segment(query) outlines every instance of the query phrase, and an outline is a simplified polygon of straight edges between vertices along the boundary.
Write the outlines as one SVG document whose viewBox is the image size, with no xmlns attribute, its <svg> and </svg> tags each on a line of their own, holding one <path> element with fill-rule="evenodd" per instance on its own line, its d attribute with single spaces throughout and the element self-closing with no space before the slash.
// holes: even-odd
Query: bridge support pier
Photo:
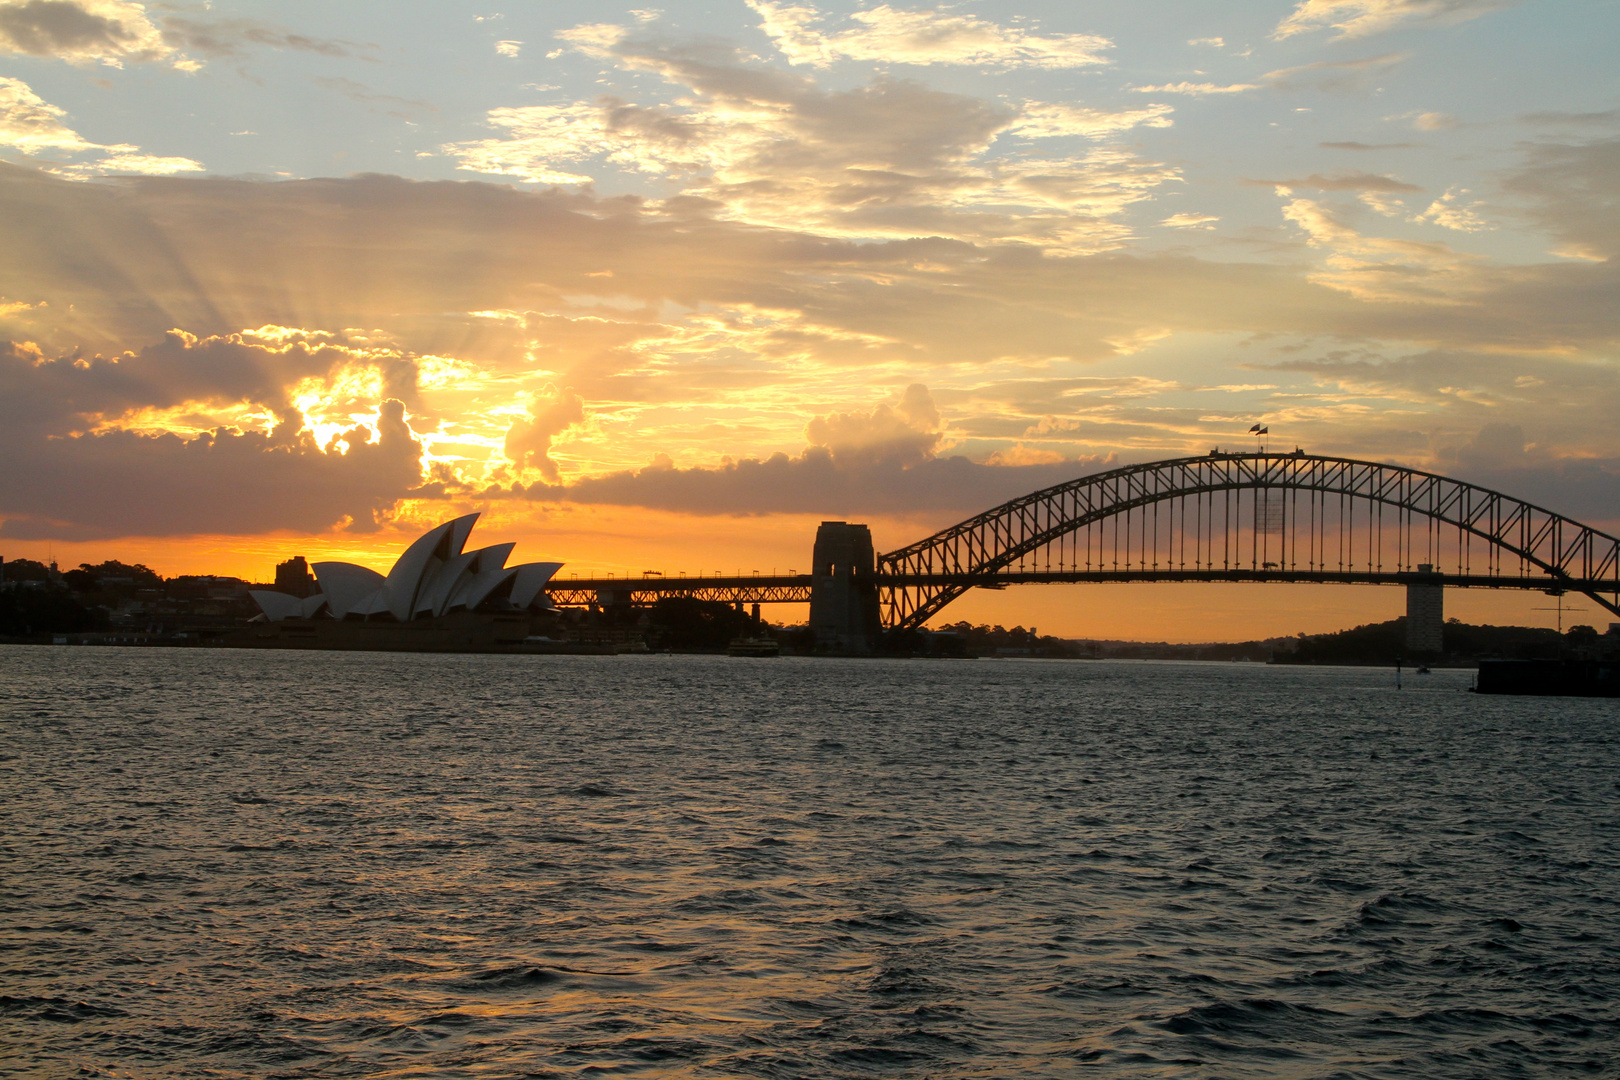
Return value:
<svg viewBox="0 0 1620 1080">
<path fill-rule="evenodd" d="M 865 525 L 835 521 L 821 523 L 817 531 L 813 553 L 813 581 L 810 604 L 810 623 L 818 649 L 841 653 L 867 654 L 873 651 L 882 631 L 876 580 L 876 556 L 869 528 Z"/>
<path fill-rule="evenodd" d="M 1440 583 L 1440 575 L 1435 574 L 1432 564 L 1420 564 L 1417 568 L 1419 574 L 1430 575 L 1430 582 L 1406 585 L 1407 599 L 1405 634 L 1407 651 L 1413 654 L 1437 654 L 1442 651 L 1444 618 L 1443 601 L 1443 587 Z"/>
</svg>

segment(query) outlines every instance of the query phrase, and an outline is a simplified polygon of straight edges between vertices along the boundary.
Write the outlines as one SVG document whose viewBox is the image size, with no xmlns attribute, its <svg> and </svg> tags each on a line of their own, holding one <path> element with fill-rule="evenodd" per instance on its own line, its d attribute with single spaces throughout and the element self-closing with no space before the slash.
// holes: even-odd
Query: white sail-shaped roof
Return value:
<svg viewBox="0 0 1620 1080">
<path fill-rule="evenodd" d="M 380 587 L 370 594 L 356 602 L 349 608 L 348 613 L 365 617 L 391 612 L 389 591 L 385 585 Z"/>
<path fill-rule="evenodd" d="M 249 594 L 255 601 L 268 620 L 275 621 L 299 615 L 302 609 L 302 600 L 289 594 L 268 590 L 250 590 Z"/>
<path fill-rule="evenodd" d="M 473 609 L 486 600 L 501 585 L 516 574 L 516 568 L 503 568 L 484 572 L 467 578 L 451 596 L 445 610 L 450 611 L 460 608 Z"/>
<path fill-rule="evenodd" d="M 442 615 L 449 609 L 452 598 L 469 579 L 479 574 L 503 569 L 507 557 L 515 546 L 513 542 L 462 553 L 440 567 L 430 582 L 425 583 L 416 601 L 416 614 L 430 613 L 434 615 Z"/>
<path fill-rule="evenodd" d="M 401 621 L 407 621 L 415 611 L 415 602 L 424 580 L 437 569 L 436 560 L 441 564 L 459 554 L 479 515 L 475 513 L 442 524 L 430 530 L 410 545 L 389 571 L 385 583 L 388 593 L 388 609 Z"/>
<path fill-rule="evenodd" d="M 327 604 L 327 598 L 319 593 L 307 598 L 301 598 L 277 591 L 267 590 L 250 590 L 250 594 L 258 605 L 268 621 L 279 621 L 291 617 L 312 618 Z"/>
<path fill-rule="evenodd" d="M 415 614 L 441 614 L 451 593 L 470 572 L 480 553 L 475 551 L 462 553 L 445 562 L 421 588 L 415 602 Z"/>
<path fill-rule="evenodd" d="M 515 542 L 509 542 L 478 549 L 474 554 L 478 557 L 473 572 L 482 572 L 504 568 L 506 564 L 506 560 L 515 548 Z"/>
<path fill-rule="evenodd" d="M 559 562 L 537 562 L 524 564 L 514 568 L 517 572 L 510 596 L 513 604 L 520 608 L 527 608 L 541 595 L 546 585 L 563 564 Z"/>
<path fill-rule="evenodd" d="M 388 613 L 401 622 L 425 615 L 437 616 L 458 608 L 473 609 L 493 597 L 509 596 L 515 608 L 549 607 L 542 596 L 545 585 L 563 564 L 559 563 L 529 563 L 514 567 L 504 566 L 516 544 L 504 543 L 466 552 L 462 550 L 480 514 L 475 513 L 441 523 L 410 544 L 385 576 L 360 565 L 331 561 L 311 564 L 321 592 L 305 600 L 268 589 L 251 593 L 270 621 L 293 617 L 313 618 L 324 608 L 337 620 L 351 615 L 364 618 Z"/>
<path fill-rule="evenodd" d="M 317 562 L 310 565 L 321 591 L 327 599 L 333 617 L 341 619 L 350 611 L 357 602 L 373 594 L 386 581 L 382 575 L 368 568 L 345 562 Z"/>
<path fill-rule="evenodd" d="M 462 552 L 474 526 L 481 515 L 476 512 L 451 521 L 451 545 L 450 554 L 458 554 Z"/>
</svg>

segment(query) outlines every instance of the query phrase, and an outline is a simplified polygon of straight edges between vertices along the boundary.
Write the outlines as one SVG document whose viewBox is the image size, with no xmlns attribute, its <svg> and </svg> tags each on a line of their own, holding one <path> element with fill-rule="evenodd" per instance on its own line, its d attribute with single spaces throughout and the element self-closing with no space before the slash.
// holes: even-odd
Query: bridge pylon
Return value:
<svg viewBox="0 0 1620 1080">
<path fill-rule="evenodd" d="M 1417 573 L 1431 577 L 1429 581 L 1409 583 L 1406 587 L 1406 612 L 1405 635 L 1407 651 L 1413 655 L 1438 654 L 1443 651 L 1444 616 L 1442 576 L 1435 573 L 1432 564 L 1425 563 L 1417 565 Z"/>
<path fill-rule="evenodd" d="M 869 526 L 829 520 L 818 527 L 813 551 L 812 588 L 810 602 L 810 622 L 818 650 L 852 654 L 868 654 L 874 650 L 882 632 L 876 572 L 876 556 Z"/>
</svg>

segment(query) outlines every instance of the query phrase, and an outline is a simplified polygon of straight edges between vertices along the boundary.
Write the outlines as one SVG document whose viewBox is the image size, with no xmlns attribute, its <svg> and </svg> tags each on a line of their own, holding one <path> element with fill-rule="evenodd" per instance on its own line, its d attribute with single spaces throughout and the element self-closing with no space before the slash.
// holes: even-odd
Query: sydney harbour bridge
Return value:
<svg viewBox="0 0 1620 1080">
<path fill-rule="evenodd" d="M 554 602 L 564 606 L 647 604 L 671 594 L 742 604 L 807 603 L 818 641 L 844 651 L 867 651 L 885 636 L 917 629 L 970 589 L 1059 582 L 1306 582 L 1407 586 L 1409 614 L 1428 612 L 1437 636 L 1443 588 L 1509 588 L 1583 594 L 1620 619 L 1620 539 L 1523 500 L 1445 476 L 1395 465 L 1296 453 L 1213 453 L 1121 467 L 1029 493 L 892 552 L 876 553 L 866 525 L 826 521 L 817 533 L 812 573 L 745 577 L 635 577 L 554 580 L 547 586 Z"/>
</svg>

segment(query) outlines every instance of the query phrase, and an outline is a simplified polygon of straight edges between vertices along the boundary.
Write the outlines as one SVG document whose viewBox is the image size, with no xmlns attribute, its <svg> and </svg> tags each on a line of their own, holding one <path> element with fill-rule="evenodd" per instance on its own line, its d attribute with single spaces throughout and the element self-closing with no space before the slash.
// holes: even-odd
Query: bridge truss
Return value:
<svg viewBox="0 0 1620 1080">
<path fill-rule="evenodd" d="M 546 586 L 552 602 L 562 607 L 587 607 L 594 605 L 626 604 L 638 607 L 651 605 L 663 597 L 678 596 L 729 603 L 807 603 L 811 597 L 812 577 L 807 575 L 684 577 L 654 576 L 553 580 Z"/>
<path fill-rule="evenodd" d="M 1540 507 L 1462 481 L 1398 466 L 1311 454 L 1218 454 L 1129 466 L 1060 484 L 1011 501 L 906 547 L 878 556 L 876 580 L 886 630 L 916 629 L 968 589 L 1045 581 L 1224 581 L 1329 582 L 1526 588 L 1584 594 L 1620 617 L 1620 540 Z"/>
</svg>

